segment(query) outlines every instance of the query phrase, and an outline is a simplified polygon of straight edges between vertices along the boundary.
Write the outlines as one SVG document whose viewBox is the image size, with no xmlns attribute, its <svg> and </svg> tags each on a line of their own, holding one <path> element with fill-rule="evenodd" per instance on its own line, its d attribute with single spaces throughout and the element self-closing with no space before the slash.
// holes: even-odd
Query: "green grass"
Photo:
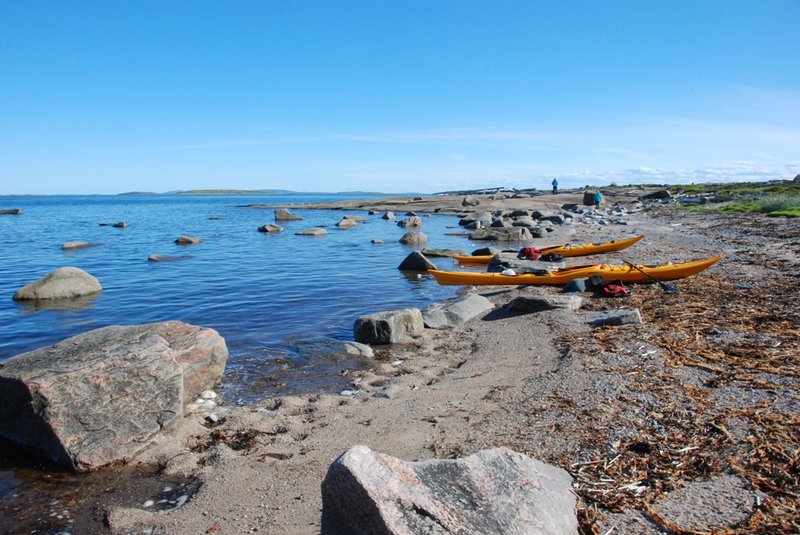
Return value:
<svg viewBox="0 0 800 535">
<path fill-rule="evenodd" d="M 800 217 L 800 194 L 787 194 L 783 193 L 775 194 L 768 194 L 760 196 L 756 196 L 751 193 L 738 201 L 734 201 L 729 205 L 722 208 L 721 211 L 738 212 L 749 212 L 764 213 L 773 216 Z"/>
</svg>

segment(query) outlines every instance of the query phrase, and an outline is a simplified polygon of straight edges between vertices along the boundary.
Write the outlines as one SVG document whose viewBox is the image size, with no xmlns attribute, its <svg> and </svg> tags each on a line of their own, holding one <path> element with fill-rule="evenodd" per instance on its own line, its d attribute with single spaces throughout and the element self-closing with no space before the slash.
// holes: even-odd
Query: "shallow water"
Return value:
<svg viewBox="0 0 800 535">
<path fill-rule="evenodd" d="M 310 362 L 299 359 L 292 341 L 309 335 L 352 340 L 352 325 L 358 315 L 411 306 L 420 307 L 455 295 L 455 288 L 438 286 L 430 276 L 407 277 L 396 268 L 412 249 L 397 242 L 406 230 L 377 216 L 355 211 L 347 214 L 370 217 L 353 229 L 339 230 L 334 224 L 347 212 L 294 209 L 305 220 L 279 223 L 286 231 L 276 235 L 257 232 L 259 226 L 274 221 L 273 210 L 242 207 L 258 203 L 283 204 L 334 200 L 345 196 L 47 196 L 0 197 L 0 208 L 21 208 L 25 213 L 0 217 L 0 360 L 103 326 L 147 323 L 174 319 L 216 329 L 225 338 L 230 354 L 222 389 L 230 402 L 247 403 L 270 395 L 339 389 L 338 370 L 360 365 L 356 362 Z M 17 289 L 57 268 L 68 265 L 79 267 L 98 277 L 104 289 L 99 295 L 49 308 L 16 303 L 10 298 Z M 458 225 L 453 216 L 423 217 L 423 228 L 431 247 L 475 248 L 466 238 L 445 235 Z M 295 236 L 295 232 L 315 226 L 326 226 L 329 234 L 324 237 Z M 78 240 L 92 243 L 98 246 L 74 251 L 61 251 L 62 243 Z M 181 234 L 202 238 L 200 245 L 179 246 L 173 242 Z M 168 262 L 148 262 L 149 254 L 176 257 Z M 440 266 L 453 266 L 451 259 L 432 259 Z M 127 229 L 100 225 L 126 221 Z M 384 244 L 372 244 L 372 239 L 383 239 Z"/>
</svg>

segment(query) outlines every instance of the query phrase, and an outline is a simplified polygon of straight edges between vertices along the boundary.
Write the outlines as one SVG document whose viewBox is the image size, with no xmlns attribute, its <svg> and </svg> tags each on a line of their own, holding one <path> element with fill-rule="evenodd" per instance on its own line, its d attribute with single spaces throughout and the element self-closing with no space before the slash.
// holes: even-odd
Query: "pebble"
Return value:
<svg viewBox="0 0 800 535">
<path fill-rule="evenodd" d="M 204 390 L 200 395 L 200 399 L 212 400 L 217 398 L 217 393 L 211 390 Z"/>
<path fill-rule="evenodd" d="M 345 389 L 340 392 L 340 395 L 345 396 L 354 396 L 358 394 L 358 392 L 357 391 Z"/>
<path fill-rule="evenodd" d="M 389 364 L 392 366 L 398 366 L 402 365 L 404 361 L 400 360 L 396 360 L 392 362 Z"/>
<path fill-rule="evenodd" d="M 153 500 L 148 500 L 143 503 L 143 507 L 147 508 L 151 507 L 156 504 L 155 503 Z"/>
</svg>

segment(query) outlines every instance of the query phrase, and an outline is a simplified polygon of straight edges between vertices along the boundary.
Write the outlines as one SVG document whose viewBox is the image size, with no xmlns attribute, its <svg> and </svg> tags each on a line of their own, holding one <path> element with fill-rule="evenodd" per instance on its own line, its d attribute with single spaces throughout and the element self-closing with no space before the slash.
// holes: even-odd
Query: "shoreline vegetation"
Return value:
<svg viewBox="0 0 800 535">
<path fill-rule="evenodd" d="M 796 298 L 800 260 L 800 218 L 776 217 L 748 199 L 786 195 L 777 212 L 800 209 L 800 176 L 794 180 L 752 184 L 599 187 L 604 195 L 601 216 L 627 206 L 626 224 L 583 224 L 576 226 L 574 242 L 605 241 L 642 233 L 647 237 L 633 248 L 601 256 L 603 263 L 673 261 L 723 254 L 724 259 L 707 271 L 676 283 L 679 291 L 668 295 L 656 284 L 632 284 L 632 295 L 618 300 L 583 293 L 581 311 L 557 309 L 533 313 L 514 312 L 509 305 L 517 298 L 544 298 L 559 294 L 560 288 L 520 287 L 478 287 L 464 290 L 489 298 L 495 308 L 482 317 L 446 330 L 427 329 L 414 343 L 376 346 L 374 365 L 367 370 L 341 370 L 352 379 L 352 387 L 342 393 L 275 397 L 245 408 L 221 404 L 212 419 L 200 412 L 190 414 L 172 439 L 151 449 L 143 459 L 165 477 L 184 477 L 196 483 L 186 504 L 160 515 L 118 492 L 101 493 L 87 508 L 103 512 L 73 528 L 110 533 L 317 533 L 322 531 L 320 486 L 332 461 L 357 443 L 407 461 L 461 458 L 489 448 L 504 447 L 565 469 L 572 477 L 581 534 L 630 534 L 791 533 L 800 531 L 800 480 L 797 469 L 800 368 L 800 314 Z M 464 213 L 482 210 L 558 210 L 565 204 L 581 204 L 584 188 L 551 195 L 501 192 L 364 199 L 301 206 L 337 210 L 405 210 L 427 213 Z M 605 312 L 634 307 L 641 312 L 642 325 L 594 328 L 585 321 L 584 312 Z M 667 195 L 643 204 L 639 198 L 662 191 Z M 480 204 L 465 206 L 465 195 L 474 195 Z M 748 211 L 726 210 L 740 202 Z"/>
</svg>

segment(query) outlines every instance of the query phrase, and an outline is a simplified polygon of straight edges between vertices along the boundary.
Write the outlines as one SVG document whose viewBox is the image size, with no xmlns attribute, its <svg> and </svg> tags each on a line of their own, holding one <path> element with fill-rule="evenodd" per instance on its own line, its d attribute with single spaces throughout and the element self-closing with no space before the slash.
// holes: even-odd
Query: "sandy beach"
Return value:
<svg viewBox="0 0 800 535">
<path fill-rule="evenodd" d="M 792 532 L 799 529 L 797 455 L 799 445 L 797 392 L 799 341 L 797 295 L 800 223 L 795 219 L 697 213 L 667 205 L 629 215 L 627 225 L 576 225 L 574 243 L 608 240 L 643 233 L 646 239 L 627 251 L 605 254 L 601 262 L 665 263 L 724 255 L 723 260 L 706 272 L 674 283 L 679 292 L 669 295 L 657 284 L 631 284 L 632 296 L 615 300 L 581 293 L 585 304 L 578 313 L 561 310 L 522 314 L 503 309 L 516 296 L 561 293 L 560 287 L 468 287 L 491 300 L 496 308 L 483 317 L 446 331 L 429 330 L 413 344 L 377 347 L 373 366 L 368 371 L 341 371 L 353 378 L 349 395 L 320 394 L 269 399 L 255 407 L 231 407 L 222 402 L 215 425 L 201 413 L 192 414 L 179 434 L 153 449 L 145 460 L 158 465 L 162 473 L 197 477 L 200 489 L 183 506 L 162 514 L 117 503 L 98 504 L 96 517 L 113 533 L 318 533 L 322 527 L 320 485 L 331 462 L 355 444 L 408 461 L 457 458 L 500 445 L 567 470 L 574 479 L 582 533 L 741 533 Z M 463 196 L 416 199 L 402 198 L 344 202 L 318 208 L 460 213 Z M 515 199 L 481 196 L 479 209 L 552 209 L 582 200 L 577 192 Z M 587 325 L 584 312 L 618 308 L 639 308 L 643 326 L 594 327 Z M 640 192 L 630 191 L 608 196 L 604 208 L 633 201 Z"/>
</svg>

